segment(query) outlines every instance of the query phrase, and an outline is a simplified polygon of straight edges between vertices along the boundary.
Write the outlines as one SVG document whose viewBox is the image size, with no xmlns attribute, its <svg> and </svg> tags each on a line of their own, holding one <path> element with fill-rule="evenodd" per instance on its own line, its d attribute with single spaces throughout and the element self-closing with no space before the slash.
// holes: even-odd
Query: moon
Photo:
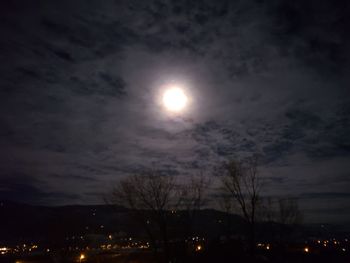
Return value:
<svg viewBox="0 0 350 263">
<path fill-rule="evenodd" d="M 167 89 L 166 89 L 164 93 L 163 94 L 163 104 L 168 111 L 173 112 L 180 112 L 186 107 L 188 100 L 188 98 L 185 93 L 184 90 L 179 87 L 171 87 Z"/>
</svg>

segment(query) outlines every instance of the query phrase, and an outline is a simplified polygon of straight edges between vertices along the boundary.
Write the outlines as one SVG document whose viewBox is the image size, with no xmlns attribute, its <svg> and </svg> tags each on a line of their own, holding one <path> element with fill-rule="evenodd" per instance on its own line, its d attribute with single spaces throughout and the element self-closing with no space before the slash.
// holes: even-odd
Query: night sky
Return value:
<svg viewBox="0 0 350 263">
<path fill-rule="evenodd" d="M 320 222 L 339 223 L 350 222 L 350 42 L 350 1 L 299 0 L 295 1 L 259 0 L 223 1 L 158 0 L 150 1 L 109 1 L 36 0 L 32 1 L 1 1 L 0 8 L 0 198 L 32 204 L 58 205 L 67 204 L 98 204 L 119 178 L 151 167 L 173 175 L 185 176 L 203 171 L 210 177 L 213 167 L 228 158 L 243 158 L 257 153 L 261 156 L 260 171 L 264 178 L 263 196 L 288 196 L 297 197 L 306 222 Z M 181 113 L 171 114 L 165 110 L 159 98 L 169 82 L 184 87 L 190 99 L 188 105 Z"/>
</svg>

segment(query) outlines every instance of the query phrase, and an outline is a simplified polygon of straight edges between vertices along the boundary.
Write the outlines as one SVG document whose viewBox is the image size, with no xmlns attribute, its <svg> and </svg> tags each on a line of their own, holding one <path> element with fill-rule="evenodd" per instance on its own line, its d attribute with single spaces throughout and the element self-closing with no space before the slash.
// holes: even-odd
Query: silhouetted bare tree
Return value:
<svg viewBox="0 0 350 263">
<path fill-rule="evenodd" d="M 193 225 L 195 220 L 196 214 L 203 206 L 207 201 L 207 192 L 210 181 L 202 172 L 198 174 L 190 176 L 189 182 L 181 186 L 182 191 L 181 200 L 181 207 L 184 211 L 186 220 L 186 225 L 185 234 L 188 236 L 193 234 Z"/>
<path fill-rule="evenodd" d="M 269 238 L 277 242 L 281 243 L 288 240 L 292 235 L 297 234 L 297 229 L 299 229 L 294 227 L 302 222 L 302 214 L 298 206 L 298 201 L 296 198 L 288 197 L 283 198 L 279 197 L 271 198 L 273 197 L 267 197 L 260 201 L 259 210 L 259 214 L 261 219 L 266 222 L 275 223 L 279 224 L 269 224 L 265 226 L 270 228 L 268 232 Z"/>
<path fill-rule="evenodd" d="M 226 216 L 225 229 L 225 234 L 228 239 L 231 235 L 232 230 L 231 223 L 231 216 L 234 210 L 234 205 L 231 194 L 227 193 L 226 189 L 220 189 L 220 191 L 216 194 L 215 199 L 218 205 L 220 210 L 224 211 Z"/>
<path fill-rule="evenodd" d="M 277 198 L 267 197 L 262 200 L 260 210 L 260 215 L 263 220 L 269 222 L 275 222 L 286 225 L 295 225 L 301 223 L 302 219 L 302 214 L 299 208 L 298 203 L 298 199 L 291 197 Z"/>
<path fill-rule="evenodd" d="M 259 201 L 259 196 L 261 188 L 261 181 L 259 177 L 257 166 L 257 157 L 254 156 L 243 161 L 232 160 L 225 164 L 223 168 L 223 173 L 221 177 L 222 186 L 230 195 L 233 200 L 237 203 L 243 216 L 249 225 L 250 239 L 250 248 L 253 253 L 255 249 L 255 230 L 257 206 Z"/>
<path fill-rule="evenodd" d="M 278 222 L 280 223 L 289 225 L 293 225 L 301 223 L 302 219 L 302 215 L 300 209 L 299 210 L 298 200 L 294 198 L 282 198 L 278 200 L 279 208 L 278 213 L 279 211 L 279 215 Z"/>
<path fill-rule="evenodd" d="M 260 198 L 260 202 L 258 216 L 261 220 L 261 221 L 268 222 L 277 222 L 277 211 L 276 202 L 275 198 L 270 197 L 266 197 L 264 198 Z"/>
<path fill-rule="evenodd" d="M 167 263 L 169 259 L 169 243 L 168 230 L 169 210 L 173 209 L 179 202 L 179 193 L 173 176 L 163 175 L 156 171 L 149 171 L 144 173 L 129 176 L 120 180 L 114 188 L 112 196 L 114 203 L 124 206 L 133 210 L 138 219 L 142 224 L 146 231 L 154 248 L 156 249 L 156 240 L 159 238 L 162 242 L 164 253 L 164 259 Z M 158 231 L 160 236 L 155 236 Z M 152 227 L 156 227 L 156 232 Z"/>
</svg>

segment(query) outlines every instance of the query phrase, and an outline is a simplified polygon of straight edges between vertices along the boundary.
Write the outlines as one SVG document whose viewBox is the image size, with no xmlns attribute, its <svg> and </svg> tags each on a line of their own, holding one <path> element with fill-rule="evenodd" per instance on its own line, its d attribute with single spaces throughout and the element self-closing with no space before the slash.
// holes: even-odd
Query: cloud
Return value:
<svg viewBox="0 0 350 263">
<path fill-rule="evenodd" d="M 323 192 L 319 193 L 305 193 L 299 196 L 302 198 L 314 198 L 318 199 L 323 198 L 348 198 L 346 199 L 350 198 L 350 193 L 344 192 Z"/>
<path fill-rule="evenodd" d="M 67 199 L 72 200 L 78 200 L 80 195 L 59 191 L 61 192 L 56 192 L 50 191 L 45 183 L 42 182 L 37 179 L 24 174 L 13 174 L 9 177 L 4 177 L 4 174 L 0 179 L 0 200 L 12 200 L 24 203 L 40 204 L 61 203 L 66 201 Z"/>
<path fill-rule="evenodd" d="M 1 55 L 0 149 L 2 178 L 12 176 L 4 197 L 15 198 L 17 192 L 24 191 L 28 200 L 58 203 L 70 202 L 93 203 L 101 201 L 93 193 L 108 192 L 109 186 L 122 176 L 155 166 L 165 172 L 184 176 L 203 170 L 208 171 L 226 158 L 243 157 L 257 153 L 262 155 L 261 169 L 268 180 L 266 194 L 279 194 L 285 191 L 298 195 L 313 187 L 315 192 L 323 193 L 322 181 L 332 182 L 329 191 L 335 193 L 339 182 L 349 183 L 343 176 L 350 151 L 349 132 L 349 95 L 348 84 L 349 55 L 346 45 L 349 40 L 345 15 L 350 6 L 326 1 L 307 3 L 300 1 L 288 3 L 277 1 L 215 1 L 153 1 L 145 3 L 138 1 L 89 1 L 59 1 L 35 4 L 41 7 L 15 2 L 0 11 L 3 18 L 2 28 Z M 166 114 L 159 102 L 161 88 L 170 81 L 175 81 L 184 86 L 191 98 L 191 104 L 181 117 L 174 118 Z M 26 184 L 19 184 L 23 177 L 18 174 L 26 174 Z M 37 187 L 37 181 L 43 184 L 49 192 Z M 317 198 L 311 198 L 314 205 Z"/>
</svg>

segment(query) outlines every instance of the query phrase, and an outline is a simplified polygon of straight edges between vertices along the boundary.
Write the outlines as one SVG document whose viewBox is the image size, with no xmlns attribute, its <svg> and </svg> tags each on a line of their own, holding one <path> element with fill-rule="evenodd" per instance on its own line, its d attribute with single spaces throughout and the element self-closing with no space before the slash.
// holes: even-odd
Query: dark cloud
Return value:
<svg viewBox="0 0 350 263">
<path fill-rule="evenodd" d="M 334 192 L 322 192 L 320 193 L 305 193 L 300 196 L 302 198 L 317 198 L 315 199 L 324 198 L 345 198 L 349 199 L 350 197 L 350 193 L 346 192 L 338 192 L 340 193 Z"/>
<path fill-rule="evenodd" d="M 212 1 L 90 1 L 39 1 L 29 4 L 22 1 L 5 1 L 1 3 L 0 72 L 0 142 L 1 198 L 43 203 L 98 203 L 113 183 L 122 176 L 155 167 L 166 173 L 183 176 L 203 170 L 209 173 L 213 167 L 227 158 L 242 158 L 257 153 L 261 155 L 261 170 L 266 180 L 266 195 L 289 195 L 305 197 L 309 205 L 325 211 L 317 201 L 326 199 L 322 193 L 347 193 L 350 149 L 349 69 L 348 1 Z M 161 87 L 170 81 L 175 81 L 184 85 L 193 99 L 189 108 L 179 117 L 169 117 L 158 103 Z M 305 206 L 305 211 L 309 211 L 311 221 L 322 217 Z M 339 209 L 345 205 L 339 200 Z M 350 216 L 348 212 L 341 220 Z"/>
<path fill-rule="evenodd" d="M 64 203 L 67 200 L 78 200 L 80 195 L 74 194 L 70 194 L 63 191 L 58 192 L 50 190 L 50 188 L 43 182 L 34 177 L 29 176 L 24 174 L 13 174 L 9 177 L 4 177 L 4 174 L 0 179 L 0 200 L 14 200 L 20 202 L 36 204 L 49 204 L 52 202 Z"/>
<path fill-rule="evenodd" d="M 83 181 L 90 181 L 94 182 L 98 180 L 95 178 L 90 177 L 86 176 L 79 175 L 63 174 L 55 174 L 50 176 L 61 179 L 66 180 Z M 90 168 L 89 170 L 91 170 Z"/>
</svg>

